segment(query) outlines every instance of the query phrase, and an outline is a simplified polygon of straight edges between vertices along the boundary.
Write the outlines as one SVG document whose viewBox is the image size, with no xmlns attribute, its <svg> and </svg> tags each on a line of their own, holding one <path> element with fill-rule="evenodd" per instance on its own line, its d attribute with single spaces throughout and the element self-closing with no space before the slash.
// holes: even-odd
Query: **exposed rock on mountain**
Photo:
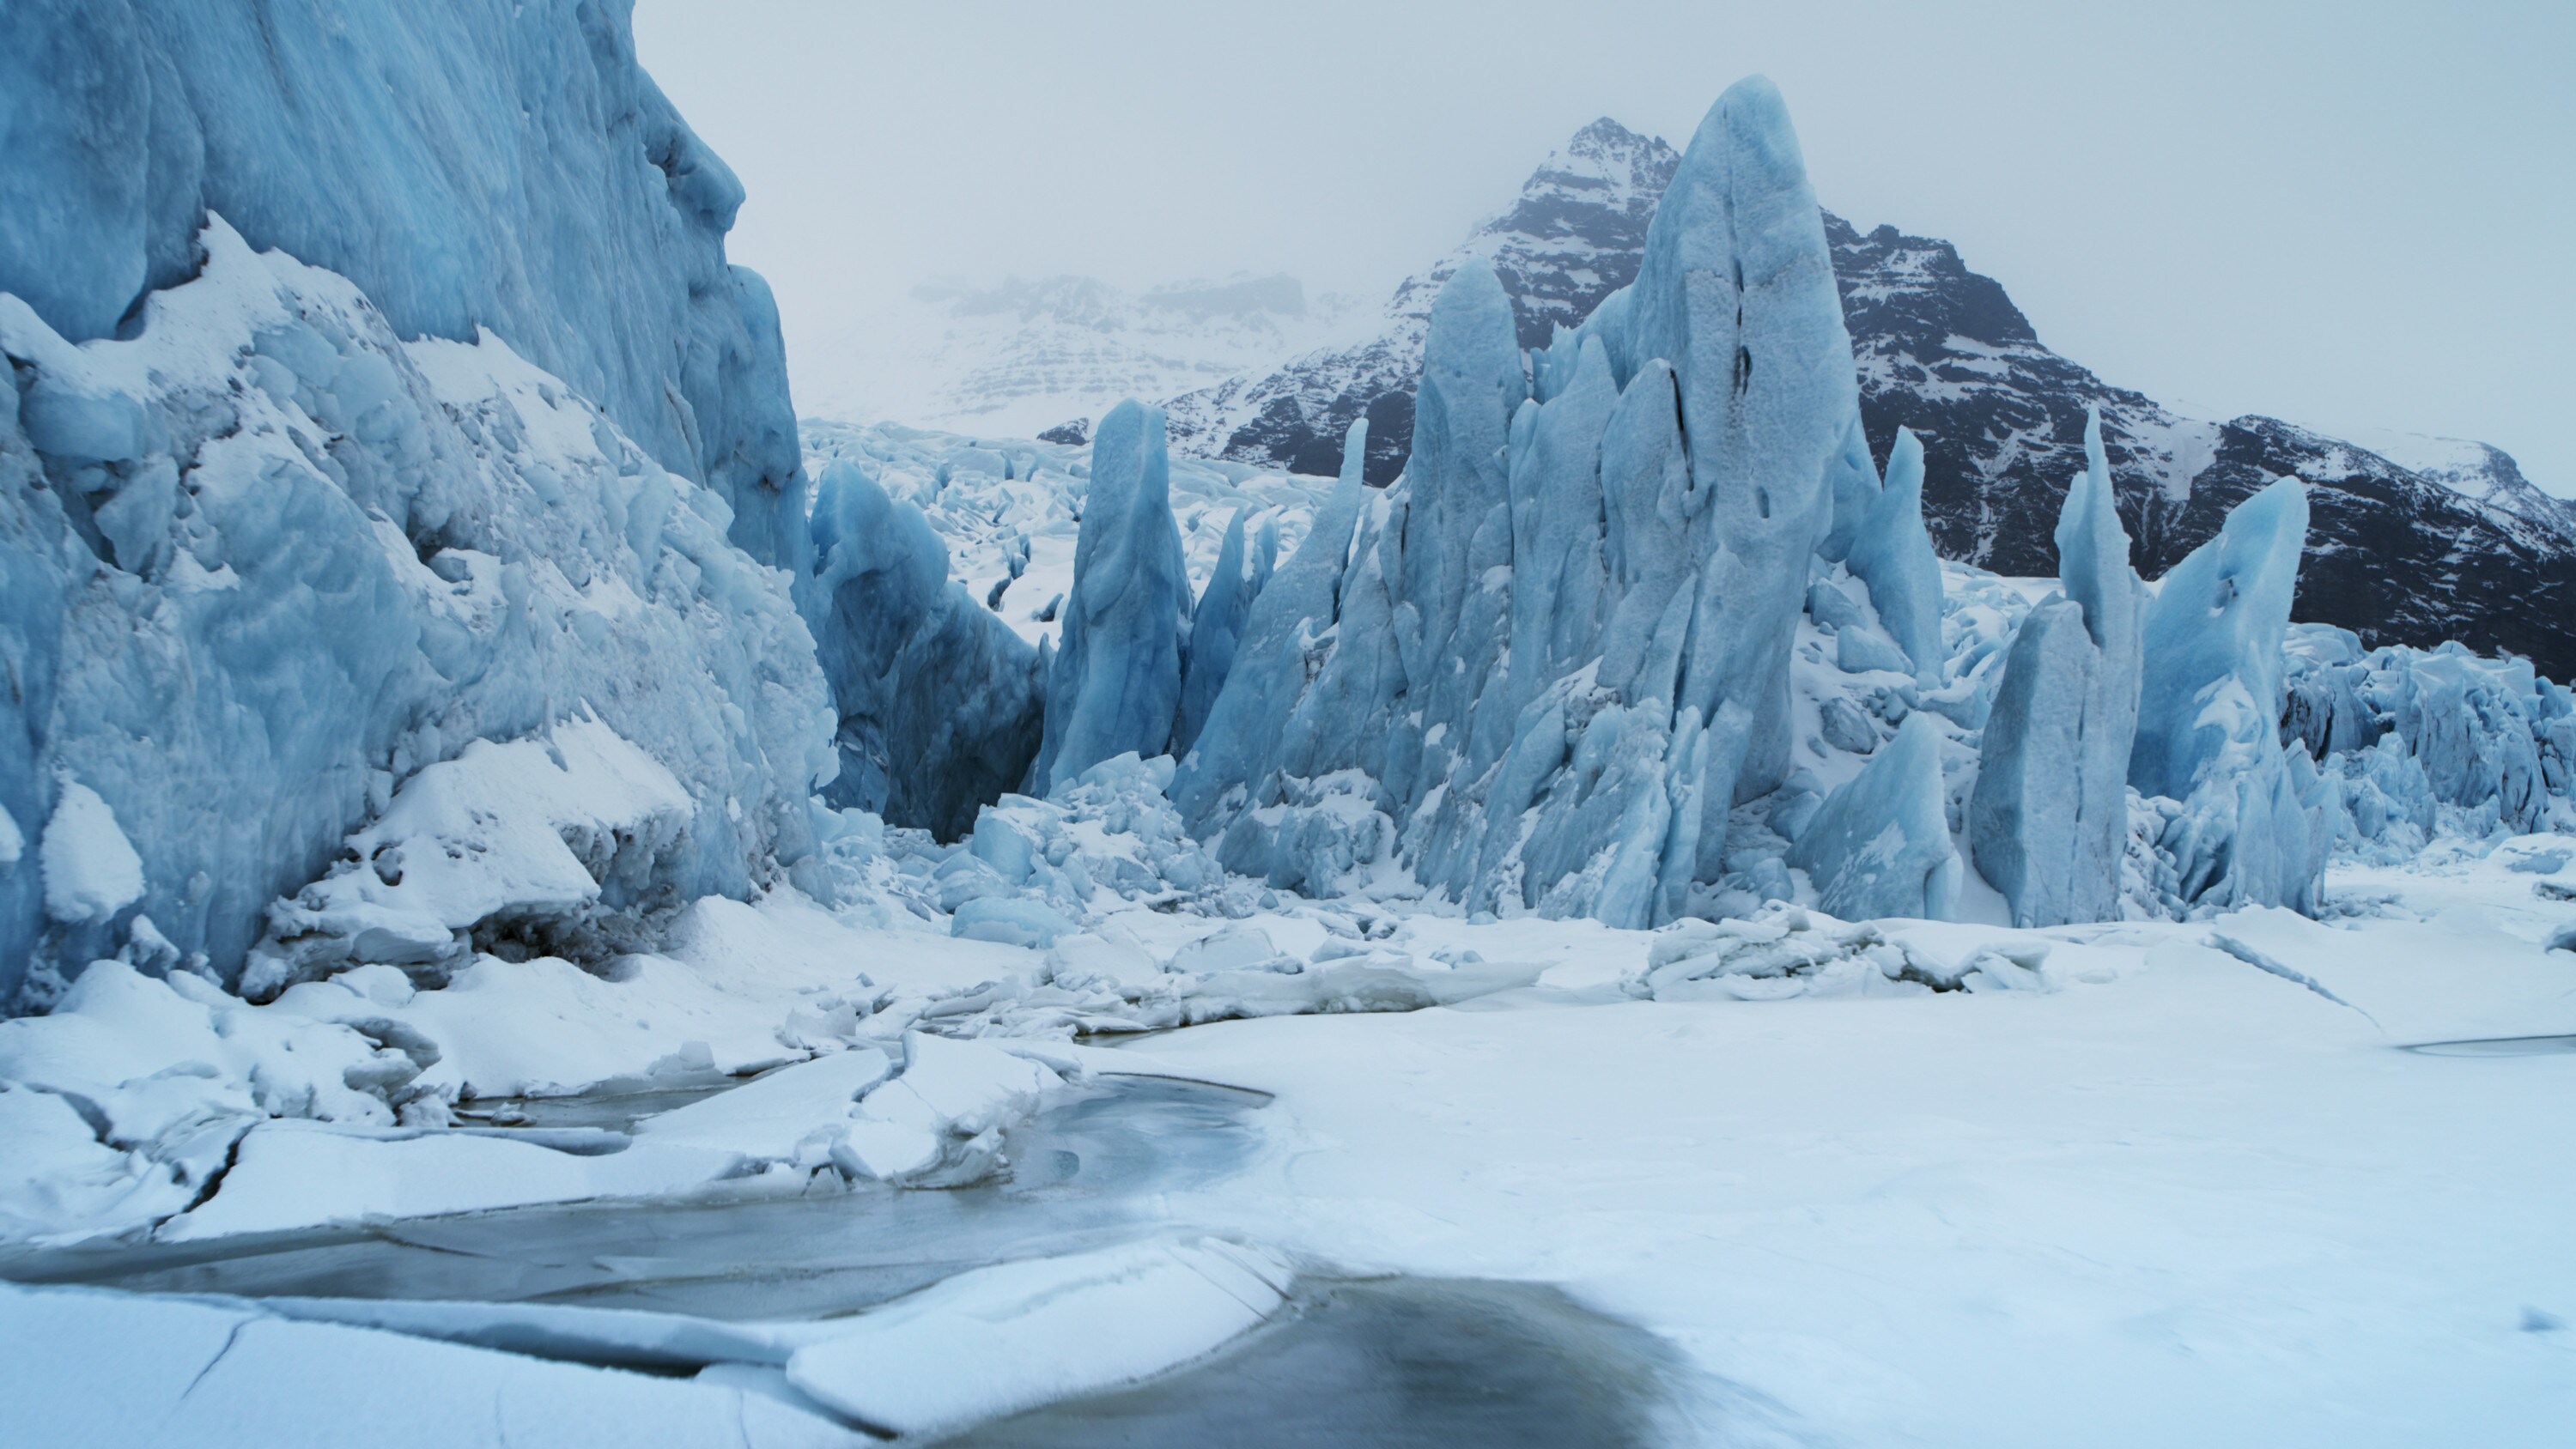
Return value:
<svg viewBox="0 0 2576 1449">
<path fill-rule="evenodd" d="M 1653 213 L 1680 160 L 1673 147 L 1604 118 L 1585 127 L 1535 172 L 1511 207 L 1482 225 L 1464 244 L 1396 289 L 1384 332 L 1351 346 L 1314 352 L 1276 373 L 1238 377 L 1169 404 L 1174 447 L 1322 475 L 1338 473 L 1342 438 L 1352 421 L 1366 415 L 1372 444 L 1364 480 L 1382 487 L 1400 473 L 1412 433 L 1413 396 L 1433 299 L 1466 258 L 1486 257 L 1511 298 L 1521 348 L 1546 347 L 1554 327 L 1581 324 L 1603 297 L 1634 280 Z"/>
</svg>

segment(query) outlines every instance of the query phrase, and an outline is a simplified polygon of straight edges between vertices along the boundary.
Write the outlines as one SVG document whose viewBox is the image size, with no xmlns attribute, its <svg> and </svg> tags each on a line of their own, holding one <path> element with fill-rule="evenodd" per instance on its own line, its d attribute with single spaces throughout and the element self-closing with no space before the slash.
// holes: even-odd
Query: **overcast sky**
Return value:
<svg viewBox="0 0 2576 1449">
<path fill-rule="evenodd" d="M 731 253 L 772 280 L 788 330 L 837 327 L 922 280 L 1084 272 L 1126 285 L 1284 269 L 1318 290 L 1382 291 L 1456 242 L 1578 126 L 1601 114 L 1682 143 L 1720 90 L 1744 73 L 1767 72 L 1785 91 L 1820 199 L 1864 228 L 1883 222 L 1956 241 L 1970 266 L 2000 279 L 2048 343 L 2106 377 L 2203 417 L 2261 411 L 2323 428 L 2381 427 L 2493 441 L 2551 491 L 2576 494 L 2576 442 L 2566 425 L 2576 327 L 2576 3 L 2168 4 L 2149 6 L 1726 3 L 1449 5 L 1311 0 L 1274 4 L 878 4 L 807 0 L 639 0 L 637 38 L 647 67 L 750 189 Z"/>
</svg>

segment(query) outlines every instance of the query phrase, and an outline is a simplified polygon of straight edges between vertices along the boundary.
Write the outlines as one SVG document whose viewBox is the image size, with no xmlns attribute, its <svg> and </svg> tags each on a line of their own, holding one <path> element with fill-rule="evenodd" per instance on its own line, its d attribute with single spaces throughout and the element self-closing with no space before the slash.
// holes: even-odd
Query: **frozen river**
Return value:
<svg viewBox="0 0 2576 1449">
<path fill-rule="evenodd" d="M 1173 1198 L 1238 1172 L 1265 1145 L 1267 1094 L 1201 1082 L 1151 1077 L 1101 1077 L 1101 1089 L 1010 1129 L 1005 1173 L 956 1189 L 869 1189 L 728 1201 L 557 1205 L 180 1244 L 22 1252 L 0 1261 L 0 1274 L 23 1281 L 282 1301 L 367 1300 L 620 1309 L 767 1325 L 847 1316 L 992 1263 L 1080 1253 L 1193 1226 L 1170 1216 Z M 1689 1376 L 1678 1355 L 1653 1335 L 1595 1313 L 1545 1285 L 1342 1275 L 1302 1273 L 1285 1311 L 1205 1360 L 1109 1393 L 1072 1399 L 982 1426 L 958 1442 L 980 1445 L 1639 1445 L 1662 1442 L 1661 1408 Z M 702 1092 L 532 1102 L 493 1114 L 539 1133 L 618 1133 L 641 1112 L 668 1109 Z M 514 1338 L 486 1326 L 450 1336 L 566 1361 L 668 1374 L 705 1370 L 684 1353 L 544 1335 Z"/>
</svg>

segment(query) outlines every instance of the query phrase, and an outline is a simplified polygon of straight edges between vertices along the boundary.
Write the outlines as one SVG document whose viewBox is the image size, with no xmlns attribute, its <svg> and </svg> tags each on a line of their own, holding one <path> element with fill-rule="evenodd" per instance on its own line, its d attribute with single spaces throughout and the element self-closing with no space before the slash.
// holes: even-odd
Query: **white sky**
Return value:
<svg viewBox="0 0 2576 1449">
<path fill-rule="evenodd" d="M 2576 316 L 2576 3 L 2071 5 L 1600 3 L 1001 4 L 738 0 L 639 0 L 635 23 L 644 63 L 750 189 L 731 254 L 771 279 L 790 335 L 827 335 L 922 280 L 1085 272 L 1128 286 L 1242 271 L 1291 271 L 1312 289 L 1378 293 L 1455 243 L 1579 125 L 1603 113 L 1681 144 L 1725 85 L 1759 70 L 1784 89 L 1821 199 L 1865 229 L 1882 221 L 1957 242 L 1970 266 L 2000 279 L 2048 343 L 2106 377 L 2204 417 L 2260 411 L 2326 429 L 2380 427 L 2493 441 L 2551 491 L 2576 494 L 2576 440 L 2566 427 Z"/>
</svg>

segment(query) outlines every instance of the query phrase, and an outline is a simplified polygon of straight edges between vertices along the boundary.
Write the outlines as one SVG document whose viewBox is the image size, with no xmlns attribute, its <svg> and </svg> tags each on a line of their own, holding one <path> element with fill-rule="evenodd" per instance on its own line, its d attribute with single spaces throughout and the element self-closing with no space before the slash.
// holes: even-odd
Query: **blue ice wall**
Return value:
<svg viewBox="0 0 2576 1449">
<path fill-rule="evenodd" d="M 726 536 L 739 519 L 719 494 L 665 469 L 591 404 L 499 342 L 398 341 L 381 313 L 348 279 L 249 246 L 214 221 L 197 278 L 148 297 L 124 338 L 69 343 L 15 296 L 0 295 L 0 345 L 13 383 L 0 396 L 0 781 L 12 833 L 40 847 L 0 867 L 0 1007 L 27 965 L 66 975 L 139 939 L 165 938 L 229 976 L 261 933 L 270 904 L 311 884 L 401 781 L 481 740 L 543 735 L 565 718 L 593 716 L 669 770 L 692 800 L 685 831 L 654 843 L 633 884 L 656 899 L 753 891 L 810 855 L 817 835 L 810 797 L 834 770 L 830 700 L 784 572 L 761 565 Z M 131 855 L 141 877 L 107 895 L 65 896 L 61 868 Z M 64 813 L 89 791 L 106 811 Z"/>
<path fill-rule="evenodd" d="M 733 537 L 758 559 L 793 567 L 804 545 L 803 489 L 775 308 L 758 277 L 726 263 L 723 242 L 744 192 L 637 64 L 626 0 L 441 0 L 434 4 L 346 4 L 328 0 L 14 0 L 0 9 L 0 284 L 58 332 L 76 343 L 130 328 L 140 297 L 194 273 L 205 213 L 218 212 L 257 249 L 275 248 L 356 281 L 399 335 L 471 340 L 480 325 L 602 407 L 665 468 L 713 486 L 734 510 Z"/>
</svg>

